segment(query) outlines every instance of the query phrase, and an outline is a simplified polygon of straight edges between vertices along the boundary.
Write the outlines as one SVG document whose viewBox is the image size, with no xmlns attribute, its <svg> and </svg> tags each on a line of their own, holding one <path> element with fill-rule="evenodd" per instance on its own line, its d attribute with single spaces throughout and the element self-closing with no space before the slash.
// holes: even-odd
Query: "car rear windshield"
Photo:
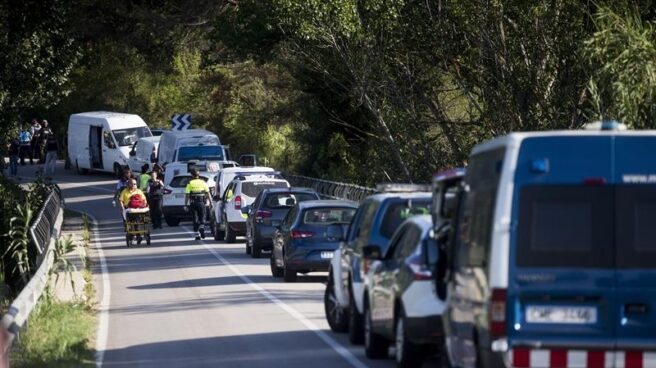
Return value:
<svg viewBox="0 0 656 368">
<path fill-rule="evenodd" d="M 208 160 L 219 161 L 224 160 L 224 151 L 222 146 L 190 146 L 186 147 L 179 147 L 177 161 L 181 161 L 184 162 L 192 160 Z"/>
<path fill-rule="evenodd" d="M 310 200 L 315 200 L 319 199 L 318 195 L 313 193 L 301 192 L 287 192 L 285 193 L 272 193 L 267 196 L 264 202 L 264 208 L 270 209 L 287 208 L 291 207 L 297 203 Z"/>
<path fill-rule="evenodd" d="M 381 224 L 380 231 L 381 235 L 388 239 L 390 239 L 401 223 L 412 216 L 426 214 L 430 214 L 430 199 L 424 199 L 420 200 L 414 199 L 395 203 L 388 206 L 385 213 Z"/>
<path fill-rule="evenodd" d="M 576 267 L 607 268 L 611 267 L 632 268 L 656 267 L 656 193 L 656 189 L 648 186 L 527 186 L 521 189 L 517 241 L 517 265 L 527 267 Z"/>
<path fill-rule="evenodd" d="M 262 190 L 269 188 L 283 188 L 288 187 L 287 183 L 283 181 L 258 181 L 256 182 L 243 182 L 242 185 L 241 191 L 244 195 L 255 198 Z"/>
<path fill-rule="evenodd" d="M 347 224 L 351 221 L 356 211 L 356 208 L 313 208 L 305 210 L 302 216 L 304 224 L 319 225 L 326 225 L 338 223 Z"/>
<path fill-rule="evenodd" d="M 169 185 L 170 187 L 177 188 L 184 188 L 189 182 L 192 179 L 191 176 L 175 176 L 171 181 Z M 200 179 L 204 180 L 206 182 L 208 181 L 208 177 L 200 176 Z"/>
</svg>

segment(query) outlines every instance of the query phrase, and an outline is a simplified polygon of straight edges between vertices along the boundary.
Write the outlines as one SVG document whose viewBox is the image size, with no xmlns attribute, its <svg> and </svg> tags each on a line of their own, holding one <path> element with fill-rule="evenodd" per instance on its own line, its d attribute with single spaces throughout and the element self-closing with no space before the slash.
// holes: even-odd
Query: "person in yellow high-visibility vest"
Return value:
<svg viewBox="0 0 656 368">
<path fill-rule="evenodd" d="M 192 178 L 187 185 L 185 189 L 185 211 L 192 210 L 193 228 L 195 234 L 195 239 L 198 240 L 205 237 L 206 204 L 209 203 L 209 207 L 211 208 L 211 202 L 209 188 L 204 180 L 200 178 L 199 172 L 193 168 L 190 172 Z"/>
</svg>

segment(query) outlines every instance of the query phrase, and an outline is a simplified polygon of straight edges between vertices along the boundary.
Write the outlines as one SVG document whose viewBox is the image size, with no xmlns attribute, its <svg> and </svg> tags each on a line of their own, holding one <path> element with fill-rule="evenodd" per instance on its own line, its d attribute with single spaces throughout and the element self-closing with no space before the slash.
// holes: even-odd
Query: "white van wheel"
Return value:
<svg viewBox="0 0 656 368">
<path fill-rule="evenodd" d="M 122 169 L 120 165 L 118 163 L 114 163 L 114 165 L 113 167 L 115 175 L 119 178 L 121 178 L 122 173 Z"/>
</svg>

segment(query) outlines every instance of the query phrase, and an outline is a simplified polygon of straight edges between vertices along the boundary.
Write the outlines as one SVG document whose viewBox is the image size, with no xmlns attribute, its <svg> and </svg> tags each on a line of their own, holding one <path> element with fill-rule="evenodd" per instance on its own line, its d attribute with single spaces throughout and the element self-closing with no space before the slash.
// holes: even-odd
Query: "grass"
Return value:
<svg viewBox="0 0 656 368">
<path fill-rule="evenodd" d="M 29 322 L 11 354 L 11 366 L 16 367 L 91 367 L 95 366 L 93 341 L 96 321 L 95 312 L 83 303 L 48 301 L 41 301 L 30 316 Z"/>
</svg>

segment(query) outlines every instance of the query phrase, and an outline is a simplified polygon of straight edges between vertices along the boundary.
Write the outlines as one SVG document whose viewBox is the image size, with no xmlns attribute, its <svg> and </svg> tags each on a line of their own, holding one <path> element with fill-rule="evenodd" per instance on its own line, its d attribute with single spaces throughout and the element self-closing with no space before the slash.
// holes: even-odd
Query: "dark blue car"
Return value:
<svg viewBox="0 0 656 368">
<path fill-rule="evenodd" d="M 345 231 L 352 219 L 358 206 L 356 202 L 339 200 L 315 200 L 298 203 L 291 209 L 275 231 L 273 237 L 273 250 L 271 256 L 271 270 L 274 277 L 283 277 L 286 282 L 294 282 L 298 272 L 305 273 L 315 271 L 327 271 L 334 252 L 339 247 L 340 235 Z"/>
</svg>

